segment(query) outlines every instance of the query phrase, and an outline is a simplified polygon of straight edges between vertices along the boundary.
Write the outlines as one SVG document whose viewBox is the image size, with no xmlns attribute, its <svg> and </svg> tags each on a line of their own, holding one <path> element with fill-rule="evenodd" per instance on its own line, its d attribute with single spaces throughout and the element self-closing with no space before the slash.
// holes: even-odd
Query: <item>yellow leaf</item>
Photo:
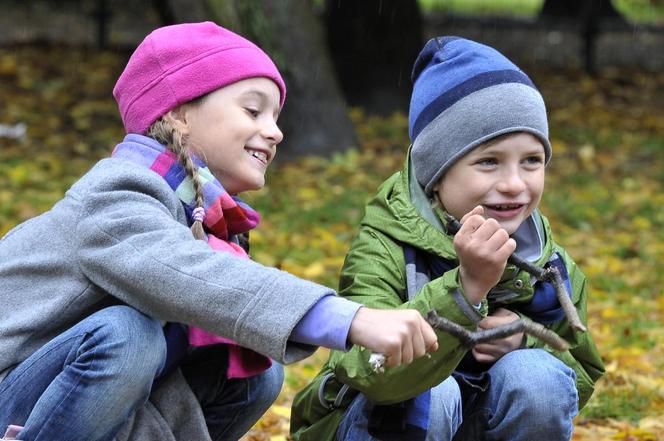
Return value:
<svg viewBox="0 0 664 441">
<path fill-rule="evenodd" d="M 274 405 L 269 409 L 273 412 L 278 415 L 282 416 L 286 418 L 290 418 L 291 412 L 289 407 L 277 405 Z"/>
<path fill-rule="evenodd" d="M 303 272 L 303 277 L 307 279 L 313 279 L 318 277 L 322 275 L 325 271 L 325 266 L 320 262 L 314 262 L 314 263 L 306 267 Z"/>
</svg>

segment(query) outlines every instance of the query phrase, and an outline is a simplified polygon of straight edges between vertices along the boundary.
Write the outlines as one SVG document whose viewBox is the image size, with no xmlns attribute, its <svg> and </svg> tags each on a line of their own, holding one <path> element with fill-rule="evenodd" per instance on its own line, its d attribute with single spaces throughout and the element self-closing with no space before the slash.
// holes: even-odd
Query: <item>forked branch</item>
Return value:
<svg viewBox="0 0 664 441">
<path fill-rule="evenodd" d="M 528 273 L 540 281 L 551 283 L 554 286 L 557 298 L 572 328 L 578 331 L 586 331 L 587 329 L 581 322 L 576 309 L 566 291 L 565 284 L 557 268 L 552 266 L 545 269 L 536 266 L 512 253 L 507 262 Z M 449 214 L 445 213 L 448 233 L 453 235 L 457 233 L 461 227 L 460 222 Z"/>
<path fill-rule="evenodd" d="M 569 349 L 569 344 L 557 334 L 540 324 L 523 318 L 498 327 L 471 332 L 456 323 L 438 315 L 434 310 L 430 310 L 427 316 L 427 321 L 433 328 L 447 332 L 458 339 L 465 348 L 471 348 L 477 344 L 507 337 L 520 332 L 534 336 L 558 351 L 563 351 Z"/>
</svg>

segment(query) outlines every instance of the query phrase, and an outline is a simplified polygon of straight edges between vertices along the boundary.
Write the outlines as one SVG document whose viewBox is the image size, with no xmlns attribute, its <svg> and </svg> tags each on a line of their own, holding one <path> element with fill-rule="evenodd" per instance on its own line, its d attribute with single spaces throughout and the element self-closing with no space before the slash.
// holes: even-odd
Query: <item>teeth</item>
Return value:
<svg viewBox="0 0 664 441">
<path fill-rule="evenodd" d="M 518 208 L 522 205 L 520 204 L 506 204 L 502 205 L 493 205 L 492 207 L 499 210 L 506 210 Z"/>
<path fill-rule="evenodd" d="M 251 151 L 251 155 L 264 162 L 268 161 L 267 160 L 267 156 L 265 153 L 257 151 Z"/>
</svg>

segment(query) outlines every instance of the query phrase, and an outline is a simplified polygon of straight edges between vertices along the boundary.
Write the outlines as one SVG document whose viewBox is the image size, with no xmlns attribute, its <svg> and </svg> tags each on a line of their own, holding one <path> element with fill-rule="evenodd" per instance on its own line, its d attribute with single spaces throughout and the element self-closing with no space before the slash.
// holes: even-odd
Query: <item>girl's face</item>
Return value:
<svg viewBox="0 0 664 441">
<path fill-rule="evenodd" d="M 545 154 L 543 146 L 536 137 L 528 133 L 515 133 L 500 138 L 495 142 L 488 143 L 473 150 L 463 157 L 448 170 L 434 190 L 446 211 L 459 219 L 478 205 L 483 206 L 485 218 L 495 218 L 509 234 L 514 233 L 522 222 L 529 217 L 540 201 L 544 186 L 545 170 Z"/>
<path fill-rule="evenodd" d="M 280 93 L 276 83 L 266 78 L 250 78 L 223 87 L 209 94 L 199 104 L 183 106 L 177 116 L 181 132 L 186 136 L 187 144 L 195 154 L 204 160 L 213 174 L 221 183 L 229 194 L 235 194 L 249 190 L 258 190 L 264 186 L 266 169 L 276 155 L 276 145 L 282 140 L 283 135 L 276 123 L 280 110 Z"/>
</svg>

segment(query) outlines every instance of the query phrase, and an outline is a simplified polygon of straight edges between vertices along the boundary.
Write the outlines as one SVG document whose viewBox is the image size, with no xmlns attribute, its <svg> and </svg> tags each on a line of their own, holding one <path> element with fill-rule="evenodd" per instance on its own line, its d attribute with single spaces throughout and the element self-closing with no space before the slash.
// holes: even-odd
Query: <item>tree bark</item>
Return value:
<svg viewBox="0 0 664 441">
<path fill-rule="evenodd" d="M 595 43 L 600 31 L 600 21 L 612 20 L 622 25 L 626 25 L 626 21 L 614 7 L 610 0 L 546 0 L 540 13 L 540 19 L 545 20 L 550 19 L 558 21 L 562 20 L 566 20 L 578 26 L 583 42 L 582 55 L 586 72 L 590 74 L 596 74 L 594 58 L 595 56 Z"/>
<path fill-rule="evenodd" d="M 348 116 L 346 104 L 332 67 L 319 18 L 314 13 L 312 4 L 308 1 L 297 0 L 152 0 L 162 4 L 162 8 L 174 22 L 212 20 L 242 35 L 256 43 L 268 53 L 280 70 L 288 89 L 286 102 L 278 123 L 284 134 L 284 139 L 278 148 L 277 158 L 281 160 L 300 155 L 317 154 L 328 155 L 334 152 L 346 150 L 355 144 L 354 128 Z M 168 4 L 168 9 L 163 9 L 163 4 Z"/>
<path fill-rule="evenodd" d="M 410 75 L 413 64 L 423 44 L 423 27 L 421 14 L 416 0 L 327 0 L 325 4 L 325 19 L 328 41 L 333 61 L 346 97 L 351 105 L 360 106 L 374 113 L 386 114 L 398 110 L 407 111 L 412 87 Z"/>
<path fill-rule="evenodd" d="M 616 18 L 621 17 L 619 13 L 614 7 L 610 0 L 545 0 L 545 1 L 540 13 L 541 16 L 552 17 L 579 18 L 588 15 L 592 15 L 599 18 L 610 17 Z"/>
<path fill-rule="evenodd" d="M 278 64 L 287 83 L 289 96 L 283 112 L 284 148 L 289 155 L 316 154 L 327 154 L 348 149 L 354 145 L 356 141 L 353 126 L 348 115 L 346 103 L 338 83 L 324 38 L 322 24 L 314 12 L 310 2 L 299 0 L 264 0 L 260 2 L 264 7 L 270 29 L 270 42 Z"/>
</svg>

